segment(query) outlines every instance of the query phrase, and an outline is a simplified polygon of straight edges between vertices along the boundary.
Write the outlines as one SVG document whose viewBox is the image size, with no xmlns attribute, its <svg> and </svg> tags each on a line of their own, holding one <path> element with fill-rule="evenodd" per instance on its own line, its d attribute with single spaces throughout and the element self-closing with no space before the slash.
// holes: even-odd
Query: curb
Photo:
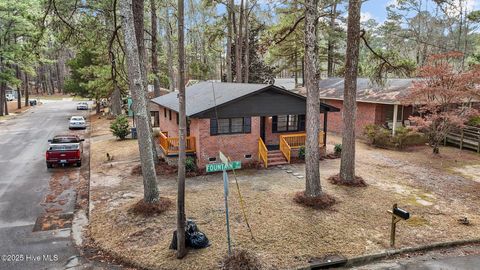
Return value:
<svg viewBox="0 0 480 270">
<path fill-rule="evenodd" d="M 414 247 L 408 247 L 404 248 L 387 250 L 383 252 L 381 252 L 349 258 L 343 263 L 339 262 L 328 266 L 315 263 L 305 267 L 297 268 L 297 270 L 323 269 L 331 267 L 331 268 L 342 267 L 349 267 L 363 265 L 367 264 L 383 259 L 393 256 L 408 253 L 423 251 L 429 251 L 437 249 L 460 246 L 465 245 L 472 244 L 476 244 L 480 243 L 480 238 L 473 238 L 475 239 L 458 240 L 446 242 L 440 242 Z"/>
</svg>

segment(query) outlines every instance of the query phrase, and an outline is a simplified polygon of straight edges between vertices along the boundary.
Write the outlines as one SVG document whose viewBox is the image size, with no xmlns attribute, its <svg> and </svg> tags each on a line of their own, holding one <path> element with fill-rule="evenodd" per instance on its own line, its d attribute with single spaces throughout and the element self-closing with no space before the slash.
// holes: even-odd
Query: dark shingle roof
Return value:
<svg viewBox="0 0 480 270">
<path fill-rule="evenodd" d="M 200 82 L 186 88 L 186 116 L 192 116 L 205 111 L 245 96 L 270 87 L 272 87 L 278 91 L 282 91 L 291 95 L 304 99 L 304 97 L 289 91 L 280 88 L 276 86 L 265 84 L 230 83 L 205 81 L 204 82 Z M 179 108 L 178 99 L 178 92 L 172 92 L 168 94 L 154 98 L 151 101 L 159 105 L 178 112 Z M 338 108 L 328 105 L 322 103 L 321 105 L 325 110 L 332 111 L 339 111 Z M 215 96 L 215 103 L 214 100 L 214 94 Z"/>
<path fill-rule="evenodd" d="M 400 103 L 400 98 L 406 94 L 407 90 L 411 87 L 412 83 L 415 79 L 388 79 L 385 86 L 374 85 L 368 78 L 357 78 L 357 101 L 387 104 L 391 104 Z M 336 99 L 343 100 L 344 90 L 344 78 L 328 78 L 320 81 L 319 85 L 320 89 L 320 95 L 321 99 Z"/>
<path fill-rule="evenodd" d="M 246 84 L 232 83 L 210 82 L 204 82 L 197 83 L 186 88 L 186 115 L 189 116 L 199 113 L 235 99 L 270 86 L 266 84 Z M 178 112 L 179 108 L 178 99 L 178 92 L 173 92 L 168 94 L 152 99 L 153 102 Z M 214 93 L 215 95 L 215 102 L 214 102 Z"/>
</svg>

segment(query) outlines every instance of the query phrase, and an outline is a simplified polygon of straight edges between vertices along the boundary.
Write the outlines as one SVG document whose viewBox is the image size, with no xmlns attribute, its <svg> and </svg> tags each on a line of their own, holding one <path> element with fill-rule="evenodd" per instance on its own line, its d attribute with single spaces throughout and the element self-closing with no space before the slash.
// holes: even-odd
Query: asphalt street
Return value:
<svg viewBox="0 0 480 270">
<path fill-rule="evenodd" d="M 72 115 L 87 115 L 76 111 L 75 102 L 71 101 L 50 101 L 33 108 L 21 115 L 0 123 L 0 269 L 63 269 L 68 268 L 67 263 L 80 254 L 72 243 L 71 229 L 62 229 L 36 232 L 32 232 L 37 217 L 43 213 L 44 209 L 41 204 L 49 190 L 49 184 L 53 171 L 47 170 L 45 162 L 45 151 L 48 145 L 48 139 L 57 134 L 68 133 L 68 118 Z M 68 168 L 68 170 L 75 170 L 79 171 L 79 168 Z M 57 173 L 64 168 L 57 168 Z"/>
</svg>

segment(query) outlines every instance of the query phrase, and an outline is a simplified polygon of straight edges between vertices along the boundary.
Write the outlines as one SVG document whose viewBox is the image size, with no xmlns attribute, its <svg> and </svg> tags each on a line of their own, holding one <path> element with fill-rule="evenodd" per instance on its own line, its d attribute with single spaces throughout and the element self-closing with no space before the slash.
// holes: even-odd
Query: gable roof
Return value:
<svg viewBox="0 0 480 270">
<path fill-rule="evenodd" d="M 374 85 L 368 78 L 357 78 L 357 101 L 384 104 L 400 104 L 400 98 L 405 95 L 415 79 L 387 79 L 385 86 Z M 320 99 L 332 99 L 343 100 L 344 92 L 344 78 L 329 78 L 319 81 L 320 95 Z"/>
<path fill-rule="evenodd" d="M 266 90 L 271 90 L 280 92 L 287 95 L 293 96 L 300 99 L 305 100 L 305 97 L 284 89 L 278 87 L 274 85 L 262 84 L 233 83 L 215 82 L 208 82 L 200 82 L 186 88 L 186 116 L 194 116 L 217 107 L 223 106 L 246 97 L 260 93 Z M 159 105 L 178 112 L 179 108 L 178 99 L 178 92 L 174 92 L 152 99 L 151 101 Z M 325 104 L 321 104 L 322 109 L 326 111 L 339 111 L 338 108 Z"/>
</svg>

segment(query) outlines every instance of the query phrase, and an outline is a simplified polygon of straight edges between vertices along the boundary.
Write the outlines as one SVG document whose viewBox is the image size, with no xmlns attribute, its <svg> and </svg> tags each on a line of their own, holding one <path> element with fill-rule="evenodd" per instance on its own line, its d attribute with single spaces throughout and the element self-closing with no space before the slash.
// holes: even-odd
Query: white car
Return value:
<svg viewBox="0 0 480 270">
<path fill-rule="evenodd" d="M 82 116 L 72 116 L 69 121 L 69 129 L 86 129 L 86 127 L 87 127 L 85 118 Z"/>
<path fill-rule="evenodd" d="M 81 102 L 77 103 L 77 110 L 88 110 L 88 103 L 84 102 Z"/>
<path fill-rule="evenodd" d="M 13 101 L 15 98 L 13 94 L 6 94 L 6 96 L 5 96 L 7 101 Z"/>
</svg>

